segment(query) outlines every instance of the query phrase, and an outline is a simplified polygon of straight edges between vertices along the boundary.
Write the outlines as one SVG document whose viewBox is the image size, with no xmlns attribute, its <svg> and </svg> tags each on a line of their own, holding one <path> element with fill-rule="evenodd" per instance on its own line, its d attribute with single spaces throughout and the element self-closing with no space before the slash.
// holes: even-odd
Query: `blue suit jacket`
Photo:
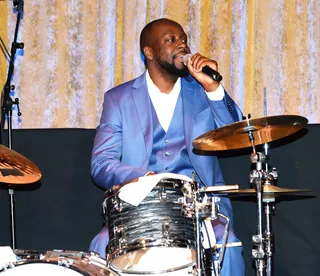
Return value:
<svg viewBox="0 0 320 276">
<path fill-rule="evenodd" d="M 145 175 L 148 171 L 148 166 L 153 144 L 153 125 L 151 111 L 151 103 L 147 89 L 145 73 L 139 77 L 118 86 L 105 93 L 101 122 L 97 129 L 92 155 L 91 170 L 93 179 L 96 184 L 106 189 L 129 180 Z M 208 186 L 215 185 L 223 185 L 223 180 L 217 158 L 213 156 L 195 154 L 192 145 L 193 140 L 199 136 L 211 130 L 239 120 L 243 114 L 227 93 L 222 101 L 210 101 L 201 85 L 192 78 L 182 78 L 181 88 L 183 105 L 183 121 L 187 150 L 193 167 L 203 183 Z"/>
</svg>

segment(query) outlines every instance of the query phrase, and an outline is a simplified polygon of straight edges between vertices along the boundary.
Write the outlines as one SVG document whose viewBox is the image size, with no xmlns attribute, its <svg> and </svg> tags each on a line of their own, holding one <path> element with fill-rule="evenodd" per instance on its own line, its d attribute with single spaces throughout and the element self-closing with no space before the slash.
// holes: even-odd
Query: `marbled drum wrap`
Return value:
<svg viewBox="0 0 320 276">
<path fill-rule="evenodd" d="M 183 182 L 176 180 L 167 180 L 158 184 L 141 203 L 140 205 L 136 207 L 119 199 L 118 194 L 110 196 L 110 191 L 106 193 L 105 206 L 106 206 L 105 215 L 109 230 L 110 240 L 108 248 L 108 253 L 113 254 L 116 250 L 120 250 L 120 253 L 145 247 L 162 245 L 172 247 L 182 247 L 195 248 L 195 239 L 194 220 L 183 215 L 183 209 L 184 195 L 181 190 Z M 126 241 L 118 241 L 121 237 Z M 166 199 L 161 198 L 165 193 Z M 166 235 L 166 230 L 170 231 Z M 119 205 L 121 210 L 119 212 Z"/>
</svg>

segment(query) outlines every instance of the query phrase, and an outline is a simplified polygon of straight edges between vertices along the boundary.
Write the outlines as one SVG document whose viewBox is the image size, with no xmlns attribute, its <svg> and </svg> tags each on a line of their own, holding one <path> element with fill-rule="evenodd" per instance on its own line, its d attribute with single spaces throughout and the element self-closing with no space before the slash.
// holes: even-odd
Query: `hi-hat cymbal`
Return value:
<svg viewBox="0 0 320 276">
<path fill-rule="evenodd" d="M 239 185 L 235 184 L 233 185 L 226 185 L 216 186 L 212 186 L 204 187 L 200 188 L 200 192 L 210 192 L 208 193 L 220 192 L 232 190 L 237 190 L 239 189 Z"/>
<path fill-rule="evenodd" d="M 300 189 L 281 188 L 273 185 L 267 184 L 268 185 L 264 185 L 263 193 L 263 197 L 268 198 L 272 198 L 277 196 L 278 195 L 290 194 L 297 193 L 307 192 L 311 192 L 313 190 L 301 189 Z M 218 191 L 215 193 L 225 194 L 227 194 L 232 195 L 230 194 L 239 195 L 256 195 L 256 193 L 257 193 L 255 189 L 242 189 L 238 190 Z"/>
<path fill-rule="evenodd" d="M 308 122 L 308 121 L 305 117 L 292 115 L 282 115 L 280 116 L 273 116 L 246 120 L 234 123 L 208 132 L 200 136 L 193 141 L 194 148 L 201 150 L 215 151 L 237 149 L 249 147 L 252 145 L 248 135 L 249 131 L 252 131 L 254 138 L 254 144 L 257 145 L 271 142 L 290 135 L 302 129 Z"/>
<path fill-rule="evenodd" d="M 0 144 L 0 182 L 10 184 L 28 184 L 33 183 L 41 179 L 41 173 L 38 167 L 32 162 L 17 152 L 6 147 Z"/>
</svg>

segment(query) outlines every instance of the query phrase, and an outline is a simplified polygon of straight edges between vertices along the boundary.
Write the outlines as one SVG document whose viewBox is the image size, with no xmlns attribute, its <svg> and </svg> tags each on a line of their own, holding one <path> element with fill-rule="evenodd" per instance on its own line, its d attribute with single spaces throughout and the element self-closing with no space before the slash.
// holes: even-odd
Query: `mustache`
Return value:
<svg viewBox="0 0 320 276">
<path fill-rule="evenodd" d="M 184 51 L 180 51 L 180 52 L 173 55 L 173 58 L 176 58 L 177 56 L 186 55 L 190 53 L 191 52 L 189 52 L 185 50 Z"/>
</svg>

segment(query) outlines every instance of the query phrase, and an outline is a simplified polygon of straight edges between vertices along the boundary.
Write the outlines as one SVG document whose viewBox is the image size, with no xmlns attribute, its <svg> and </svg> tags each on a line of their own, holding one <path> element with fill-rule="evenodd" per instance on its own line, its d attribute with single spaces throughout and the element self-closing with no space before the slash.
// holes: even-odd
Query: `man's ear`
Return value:
<svg viewBox="0 0 320 276">
<path fill-rule="evenodd" d="M 146 45 L 143 49 L 144 54 L 145 58 L 149 60 L 153 60 L 153 52 L 151 47 L 147 46 Z"/>
</svg>

